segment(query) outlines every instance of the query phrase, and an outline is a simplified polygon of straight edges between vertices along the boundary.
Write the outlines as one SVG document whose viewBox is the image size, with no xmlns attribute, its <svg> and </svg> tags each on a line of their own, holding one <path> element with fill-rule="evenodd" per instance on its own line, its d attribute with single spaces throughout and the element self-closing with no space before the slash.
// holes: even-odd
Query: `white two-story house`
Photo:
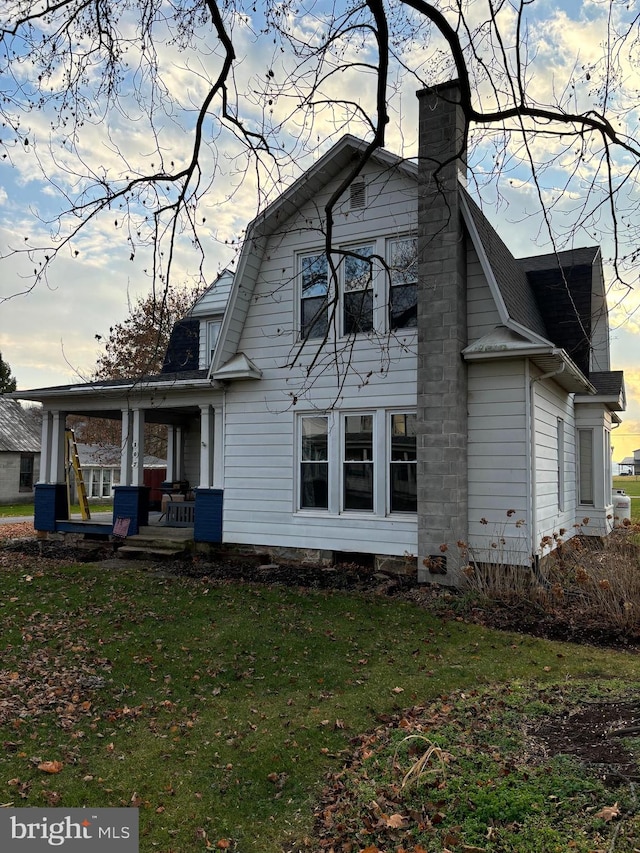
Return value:
<svg viewBox="0 0 640 853">
<path fill-rule="evenodd" d="M 175 328 L 161 375 L 22 392 L 18 396 L 44 403 L 41 479 L 36 488 L 36 528 L 47 531 L 71 529 L 61 499 L 65 415 L 113 417 L 122 422 L 122 462 L 114 515 L 128 518 L 133 534 L 147 519 L 141 465 L 144 421 L 164 422 L 169 430 L 168 481 L 188 483 L 194 494 L 194 540 L 242 545 L 275 554 L 321 560 L 366 554 L 379 559 L 417 557 L 419 579 L 457 585 L 465 561 L 500 559 L 531 567 L 554 546 L 554 536 L 604 535 L 613 527 L 609 437 L 624 407 L 623 373 L 610 370 L 607 310 L 601 256 L 597 246 L 517 260 L 464 188 L 464 121 L 453 83 L 420 94 L 420 150 L 417 164 L 378 150 L 349 181 L 367 145 L 346 135 L 250 224 L 235 273 L 223 273 Z M 341 190 L 329 222 L 325 206 Z"/>
</svg>

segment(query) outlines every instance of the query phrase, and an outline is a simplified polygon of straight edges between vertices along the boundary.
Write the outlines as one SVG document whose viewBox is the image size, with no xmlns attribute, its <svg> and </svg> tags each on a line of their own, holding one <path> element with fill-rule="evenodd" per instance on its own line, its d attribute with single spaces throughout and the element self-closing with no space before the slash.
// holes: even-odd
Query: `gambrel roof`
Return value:
<svg viewBox="0 0 640 853">
<path fill-rule="evenodd" d="M 543 372 L 557 371 L 559 383 L 569 391 L 607 398 L 614 409 L 625 396 L 621 375 L 609 376 L 605 369 L 589 377 L 595 305 L 598 299 L 607 314 L 600 253 L 597 246 L 517 259 L 460 182 L 461 209 L 465 227 L 480 262 L 501 322 L 487 335 L 465 348 L 462 355 L 468 360 L 509 357 L 531 357 Z M 169 384 L 187 389 L 188 384 L 217 386 L 215 382 L 261 377 L 261 367 L 239 351 L 241 337 L 268 239 L 333 180 L 341 177 L 350 166 L 355 168 L 367 150 L 367 142 L 347 134 L 250 223 L 234 275 L 226 269 L 196 304 L 193 311 L 175 325 L 160 376 L 74 386 L 74 390 L 111 392 L 128 385 L 141 388 Z M 218 309 L 229 295 L 215 353 L 208 371 L 199 369 L 199 321 L 208 315 L 208 306 Z M 390 173 L 399 172 L 418 184 L 417 164 L 384 150 L 376 150 L 367 161 Z M 53 392 L 61 389 L 38 389 Z"/>
</svg>

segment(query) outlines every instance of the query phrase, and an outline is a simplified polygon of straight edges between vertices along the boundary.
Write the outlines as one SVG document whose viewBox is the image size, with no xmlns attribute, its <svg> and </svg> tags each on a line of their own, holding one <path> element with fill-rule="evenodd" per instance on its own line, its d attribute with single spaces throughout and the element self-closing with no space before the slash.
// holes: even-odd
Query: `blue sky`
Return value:
<svg viewBox="0 0 640 853">
<path fill-rule="evenodd" d="M 58 257 L 47 282 L 30 289 L 34 264 L 25 254 L 0 259 L 0 349 L 23 389 L 80 381 L 89 376 L 101 351 L 96 337 L 127 316 L 130 301 L 150 290 L 151 253 L 139 248 L 133 260 L 119 211 L 108 211 Z M 550 101 L 566 90 L 579 104 L 594 86 L 584 75 L 600 54 L 610 8 L 608 2 L 553 2 L 536 0 L 526 7 L 529 21 L 530 85 L 540 99 Z M 79 184 L 65 168 L 69 155 L 54 136 L 55 161 L 49 152 L 50 134 L 46 113 L 28 117 L 30 144 L 16 152 L 13 166 L 0 161 L 0 252 L 44 244 L 61 206 L 60 191 L 74 193 Z M 206 278 L 213 281 L 218 271 L 232 261 L 242 230 L 255 214 L 259 200 L 254 170 L 248 170 L 231 135 L 220 134 L 214 143 L 218 161 L 208 160 L 215 177 L 201 209 Z M 534 188 L 522 167 L 501 159 L 499 183 L 489 183 L 487 173 L 496 166 L 495 149 L 484 144 L 471 164 L 476 175 L 488 182 L 482 192 L 485 211 L 516 256 L 549 251 L 548 237 L 541 225 Z M 256 126 L 264 118 L 275 126 L 285 118 L 288 107 L 283 97 L 262 114 L 261 99 L 252 96 L 271 68 L 278 84 L 292 67 L 292 58 L 275 47 L 271 39 L 254 36 L 263 21 L 259 12 L 250 19 L 235 22 L 236 48 L 241 59 L 236 81 L 244 106 Z M 623 426 L 615 432 L 616 460 L 640 446 L 640 302 L 637 286 L 612 313 L 612 368 L 625 369 L 629 407 Z M 123 170 L 123 158 L 116 153 L 116 145 L 131 164 L 148 165 L 155 156 L 136 107 L 130 100 L 127 111 L 83 128 L 82 154 L 93 169 Z M 415 155 L 417 107 L 415 78 L 402 81 L 393 99 L 386 146 L 398 153 Z M 162 58 L 172 84 L 186 108 L 196 102 L 204 87 L 205 62 L 167 48 Z M 298 114 L 277 134 L 290 151 L 296 136 L 326 148 L 344 128 L 325 110 L 312 122 Z M 580 195 L 580 182 L 561 194 L 567 162 L 561 159 L 543 175 L 545 200 L 554 199 L 554 218 L 559 229 L 570 224 Z M 366 106 L 374 104 L 374 75 L 351 73 L 327 84 L 327 95 L 338 94 Z M 158 127 L 159 142 L 168 159 L 185 156 L 183 114 L 163 115 Z M 326 3 L 302 3 L 297 18 L 291 21 L 292 30 L 306 39 L 315 31 Z M 441 44 L 407 41 L 404 47 L 406 59 L 429 73 Z M 176 260 L 175 282 L 189 282 L 197 272 L 198 257 L 181 243 Z M 630 55 L 623 66 L 628 87 L 640 89 L 640 64 Z M 313 152 L 290 163 L 279 188 L 312 162 Z M 479 22 L 486 13 L 487 2 L 479 0 L 470 6 L 470 19 Z M 501 10 L 506 34 L 516 19 L 512 8 L 506 3 Z M 629 14 L 624 3 L 613 3 L 613 19 L 621 21 Z M 47 168 L 58 190 L 40 178 L 36 158 Z M 600 234 L 580 233 L 576 245 L 600 242 Z M 547 154 L 554 143 L 539 143 L 539 154 Z M 565 90 L 565 81 L 572 78 L 576 88 Z M 371 58 L 371 49 L 357 55 L 358 59 Z M 362 128 L 352 124 L 349 129 L 359 135 Z M 602 254 L 611 254 L 605 238 Z M 483 106 L 491 100 L 485 91 Z M 623 293 L 612 294 L 615 303 Z"/>
</svg>

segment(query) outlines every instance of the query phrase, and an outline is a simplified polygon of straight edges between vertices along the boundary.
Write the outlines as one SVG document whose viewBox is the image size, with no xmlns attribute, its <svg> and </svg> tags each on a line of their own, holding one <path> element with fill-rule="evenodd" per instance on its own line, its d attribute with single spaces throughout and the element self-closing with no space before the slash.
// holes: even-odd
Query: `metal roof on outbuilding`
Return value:
<svg viewBox="0 0 640 853">
<path fill-rule="evenodd" d="M 0 451 L 9 452 L 32 453 L 40 452 L 41 446 L 41 431 L 39 426 L 17 401 L 0 395 Z"/>
</svg>

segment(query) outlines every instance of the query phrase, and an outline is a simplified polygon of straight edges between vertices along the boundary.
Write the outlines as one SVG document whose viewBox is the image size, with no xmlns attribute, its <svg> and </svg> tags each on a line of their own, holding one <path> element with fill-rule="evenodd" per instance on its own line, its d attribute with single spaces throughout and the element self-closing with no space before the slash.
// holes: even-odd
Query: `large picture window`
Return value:
<svg viewBox="0 0 640 853">
<path fill-rule="evenodd" d="M 373 291 L 372 258 L 375 248 L 371 245 L 362 245 L 349 249 L 354 254 L 345 256 L 343 263 L 343 330 L 345 335 L 371 331 L 373 327 Z"/>
<path fill-rule="evenodd" d="M 388 260 L 390 271 L 389 313 L 389 329 L 417 327 L 417 297 L 418 265 L 417 238 L 413 237 L 391 240 L 388 245 Z"/>
<path fill-rule="evenodd" d="M 322 253 L 299 256 L 299 270 L 301 285 L 300 325 L 302 338 L 324 338 L 328 330 L 328 265 L 326 255 Z"/>
<path fill-rule="evenodd" d="M 319 508 L 326 509 L 328 505 L 328 418 L 323 416 L 315 417 L 302 417 L 301 426 L 300 490 L 300 508 Z"/>
<path fill-rule="evenodd" d="M 417 512 L 417 451 L 416 428 L 416 414 L 391 414 L 390 443 L 390 512 Z"/>
<path fill-rule="evenodd" d="M 373 415 L 365 415 L 349 415 L 345 417 L 344 458 L 343 469 L 344 497 L 343 501 L 344 509 L 373 511 L 374 504 Z"/>
</svg>

